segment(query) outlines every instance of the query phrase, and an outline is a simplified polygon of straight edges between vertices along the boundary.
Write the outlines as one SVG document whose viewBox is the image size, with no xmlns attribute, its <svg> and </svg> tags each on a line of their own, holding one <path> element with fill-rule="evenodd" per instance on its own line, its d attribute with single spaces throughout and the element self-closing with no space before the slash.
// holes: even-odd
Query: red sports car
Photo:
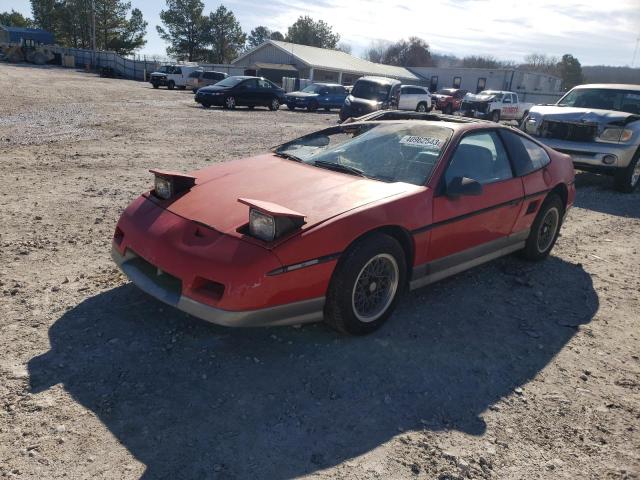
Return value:
<svg viewBox="0 0 640 480">
<path fill-rule="evenodd" d="M 188 174 L 155 170 L 155 188 L 136 199 L 124 212 L 115 231 L 112 254 L 115 261 L 138 287 L 160 300 L 202 319 L 226 326 L 284 325 L 324 320 L 337 329 L 354 335 L 375 331 L 391 314 L 403 289 L 425 285 L 517 250 L 531 261 L 545 258 L 553 247 L 565 215 L 575 198 L 574 171 L 570 157 L 552 150 L 518 130 L 491 122 L 409 112 L 376 112 L 359 119 L 313 133 L 274 148 L 271 153 L 216 165 Z"/>
</svg>

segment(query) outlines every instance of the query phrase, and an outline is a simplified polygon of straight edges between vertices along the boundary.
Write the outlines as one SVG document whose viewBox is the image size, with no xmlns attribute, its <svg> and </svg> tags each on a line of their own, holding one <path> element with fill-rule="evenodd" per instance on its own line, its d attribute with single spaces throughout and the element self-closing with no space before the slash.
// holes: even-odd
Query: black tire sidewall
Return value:
<svg viewBox="0 0 640 480">
<path fill-rule="evenodd" d="M 627 167 L 616 172 L 614 179 L 615 185 L 616 190 L 623 193 L 633 193 L 637 189 L 640 184 L 640 179 L 633 187 L 631 184 L 631 179 L 635 168 L 638 162 L 640 162 L 640 148 L 639 148 L 632 159 L 630 163 Z"/>
<path fill-rule="evenodd" d="M 375 331 L 386 321 L 393 312 L 400 296 L 406 285 L 407 266 L 405 253 L 398 241 L 387 235 L 380 233 L 374 233 L 359 240 L 350 247 L 344 254 L 334 272 L 330 284 L 325 305 L 325 321 L 334 328 L 344 333 L 355 335 L 363 335 Z M 381 317 L 371 322 L 363 322 L 358 319 L 353 311 L 352 300 L 353 289 L 356 281 L 364 265 L 375 256 L 382 253 L 391 254 L 397 262 L 399 273 L 398 285 L 394 299 Z"/>
<path fill-rule="evenodd" d="M 525 246 L 522 252 L 524 258 L 534 261 L 538 261 L 547 257 L 554 247 L 560 232 L 564 215 L 565 206 L 560 197 L 556 193 L 551 193 L 544 201 L 531 227 L 530 234 L 526 241 Z M 540 229 L 540 225 L 549 210 L 554 207 L 557 207 L 559 216 L 557 229 L 554 236 L 553 240 L 548 248 L 544 252 L 540 252 L 537 247 L 538 237 Z"/>
<path fill-rule="evenodd" d="M 496 123 L 499 123 L 500 119 L 500 114 L 499 110 L 493 110 L 495 111 L 491 112 L 491 120 Z"/>
<path fill-rule="evenodd" d="M 169 81 L 167 85 L 167 87 L 169 90 L 173 90 L 175 87 L 175 83 L 173 81 Z"/>
</svg>

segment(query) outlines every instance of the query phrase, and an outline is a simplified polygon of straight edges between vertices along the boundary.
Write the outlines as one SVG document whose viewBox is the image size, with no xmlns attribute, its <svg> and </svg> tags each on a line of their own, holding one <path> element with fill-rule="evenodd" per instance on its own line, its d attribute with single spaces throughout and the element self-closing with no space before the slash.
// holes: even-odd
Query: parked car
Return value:
<svg viewBox="0 0 640 480">
<path fill-rule="evenodd" d="M 467 92 L 466 90 L 455 88 L 444 88 L 439 90 L 434 94 L 432 96 L 432 100 L 435 100 L 435 108 L 436 108 L 446 114 L 451 114 L 459 109 L 463 99 Z"/>
<path fill-rule="evenodd" d="M 372 113 L 355 122 L 332 126 L 278 146 L 269 153 L 241 160 L 224 162 L 187 174 L 153 169 L 154 188 L 133 201 L 119 219 L 113 239 L 112 258 L 136 285 L 159 300 L 207 321 L 228 326 L 253 326 L 299 324 L 323 319 L 337 329 L 352 334 L 365 334 L 378 328 L 391 314 L 404 288 L 417 288 L 516 250 L 529 260 L 542 260 L 551 252 L 566 213 L 575 199 L 574 172 L 570 157 L 549 148 L 516 129 L 499 124 L 433 115 L 425 117 L 413 112 L 389 111 Z"/>
<path fill-rule="evenodd" d="M 533 104 L 519 101 L 518 94 L 511 92 L 505 91 L 486 90 L 476 94 L 466 94 L 457 113 L 464 116 L 487 119 L 497 122 L 501 120 L 521 120 L 527 115 Z"/>
<path fill-rule="evenodd" d="M 265 106 L 274 111 L 279 109 L 285 98 L 285 94 L 284 90 L 265 78 L 248 76 L 231 76 L 213 85 L 201 88 L 197 92 L 194 100 L 205 108 L 212 106 L 221 106 L 227 109 L 234 109 L 238 106 L 247 106 L 250 108 L 257 106 Z"/>
<path fill-rule="evenodd" d="M 346 98 L 340 112 L 340 120 L 343 121 L 350 117 L 358 117 L 378 110 L 397 109 L 400 98 L 400 89 L 401 85 L 400 81 L 393 79 L 381 77 L 368 76 L 359 78 L 355 83 L 351 92 Z"/>
<path fill-rule="evenodd" d="M 196 93 L 199 88 L 206 86 L 215 84 L 229 76 L 227 73 L 214 71 L 202 71 L 196 70 L 190 74 L 187 80 L 187 86 L 192 89 L 193 93 Z"/>
<path fill-rule="evenodd" d="M 165 86 L 170 90 L 177 88 L 184 90 L 187 85 L 187 80 L 192 72 L 202 70 L 202 67 L 195 65 L 177 65 L 165 65 L 160 67 L 158 71 L 151 73 L 149 80 L 155 90 L 161 86 Z"/>
<path fill-rule="evenodd" d="M 557 150 L 571 155 L 575 168 L 596 173 L 611 175 L 615 180 L 615 188 L 622 192 L 629 193 L 634 191 L 640 183 L 640 85 L 620 84 L 591 84 L 574 87 L 554 105 L 541 105 L 532 107 L 523 122 L 521 128 L 541 141 Z"/>
<path fill-rule="evenodd" d="M 285 99 L 287 106 L 291 111 L 297 108 L 303 108 L 309 111 L 315 111 L 319 108 L 324 108 L 327 112 L 332 108 L 340 108 L 344 102 L 348 94 L 346 89 L 342 85 L 325 83 L 314 83 L 299 91 L 287 93 Z"/>
<path fill-rule="evenodd" d="M 402 110 L 406 110 L 422 112 L 429 112 L 432 108 L 432 96 L 427 87 L 408 85 L 401 85 L 400 93 L 401 91 L 398 109 Z"/>
</svg>

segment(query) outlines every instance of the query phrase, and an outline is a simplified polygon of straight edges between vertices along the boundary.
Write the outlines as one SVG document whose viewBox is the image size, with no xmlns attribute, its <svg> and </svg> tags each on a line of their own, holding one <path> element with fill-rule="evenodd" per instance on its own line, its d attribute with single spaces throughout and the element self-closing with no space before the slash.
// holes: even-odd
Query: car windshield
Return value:
<svg viewBox="0 0 640 480">
<path fill-rule="evenodd" d="M 558 105 L 563 106 L 621 111 L 629 113 L 640 115 L 640 91 L 602 88 L 578 88 L 570 91 L 562 98 L 558 101 Z"/>
<path fill-rule="evenodd" d="M 503 94 L 499 92 L 491 91 L 482 91 L 477 95 L 482 96 L 493 96 L 496 100 L 500 100 L 503 98 Z"/>
<path fill-rule="evenodd" d="M 437 91 L 437 94 L 446 95 L 453 95 L 454 92 L 455 94 L 455 90 L 451 89 L 441 89 Z"/>
<path fill-rule="evenodd" d="M 386 84 L 381 84 L 374 82 L 363 80 L 358 80 L 352 90 L 351 94 L 355 97 L 369 100 L 384 101 L 387 99 L 390 89 L 390 85 Z"/>
<path fill-rule="evenodd" d="M 227 87 L 232 87 L 240 83 L 246 79 L 247 78 L 241 77 L 233 76 L 224 79 L 219 82 L 218 82 L 214 85 L 218 86 Z"/>
<path fill-rule="evenodd" d="M 313 84 L 306 87 L 302 90 L 302 92 L 309 93 L 319 93 L 319 92 L 323 87 L 322 85 L 314 84 Z"/>
<path fill-rule="evenodd" d="M 438 162 L 453 130 L 444 126 L 417 122 L 369 122 L 342 125 L 317 132 L 284 144 L 274 149 L 276 154 L 319 167 L 352 173 L 387 182 L 402 182 L 418 185 L 424 185 Z"/>
</svg>

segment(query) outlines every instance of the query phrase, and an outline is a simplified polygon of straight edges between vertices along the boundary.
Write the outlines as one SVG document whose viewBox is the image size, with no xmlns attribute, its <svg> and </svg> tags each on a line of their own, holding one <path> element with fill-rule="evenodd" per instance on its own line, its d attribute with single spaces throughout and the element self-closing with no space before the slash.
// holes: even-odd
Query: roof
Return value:
<svg viewBox="0 0 640 480">
<path fill-rule="evenodd" d="M 258 69 L 269 69 L 276 70 L 293 71 L 297 71 L 295 66 L 287 64 L 277 64 L 261 62 L 257 62 L 253 65 Z"/>
<path fill-rule="evenodd" d="M 421 79 L 406 68 L 394 66 L 379 64 L 362 59 L 341 51 L 315 47 L 274 40 L 267 40 L 267 41 L 234 60 L 235 63 L 247 56 L 269 44 L 274 46 L 297 58 L 300 62 L 305 64 L 312 68 L 333 71 L 339 71 L 347 73 L 372 75 L 417 80 Z"/>
<path fill-rule="evenodd" d="M 359 78 L 358 80 L 363 80 L 380 83 L 383 84 L 389 84 L 389 85 L 393 84 L 398 83 L 398 80 L 392 78 L 375 76 L 368 76 L 370 75 Z"/>
<path fill-rule="evenodd" d="M 51 34 L 48 31 L 41 29 L 26 28 L 20 27 L 16 27 L 0 25 L 0 29 L 2 29 L 8 32 L 15 33 L 38 33 Z"/>
<path fill-rule="evenodd" d="M 593 88 L 608 89 L 612 89 L 633 90 L 640 91 L 640 84 L 615 84 L 611 83 L 609 84 L 589 84 L 579 85 L 573 88 Z"/>
<path fill-rule="evenodd" d="M 34 40 L 40 43 L 49 44 L 53 44 L 54 38 L 52 34 L 46 30 L 29 28 L 15 27 L 0 25 L 0 31 L 4 31 L 9 34 L 10 42 L 18 42 L 21 38 Z"/>
</svg>

